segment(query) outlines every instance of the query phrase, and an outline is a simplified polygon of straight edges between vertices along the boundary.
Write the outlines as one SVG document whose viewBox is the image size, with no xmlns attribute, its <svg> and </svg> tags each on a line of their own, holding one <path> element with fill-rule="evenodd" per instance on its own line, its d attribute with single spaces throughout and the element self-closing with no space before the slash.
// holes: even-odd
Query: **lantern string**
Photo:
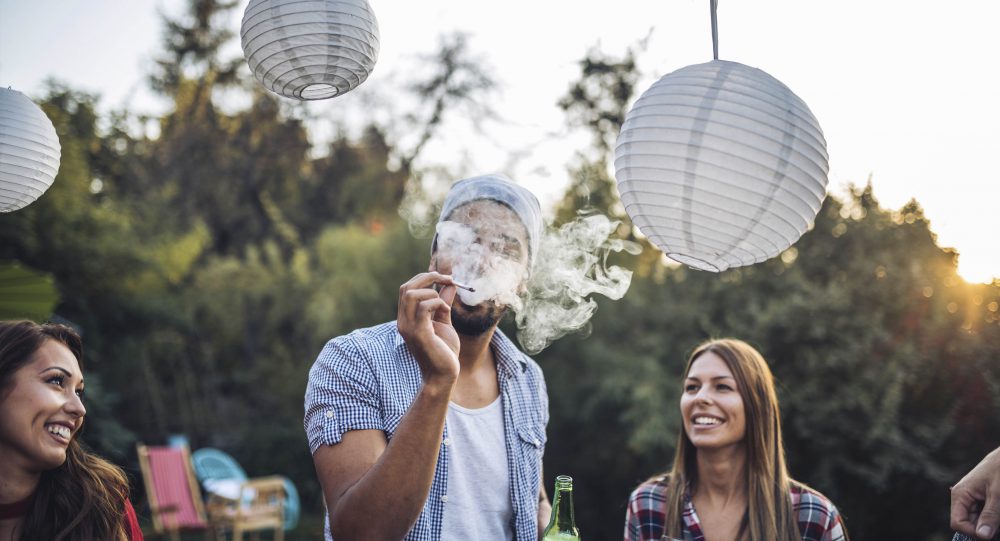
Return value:
<svg viewBox="0 0 1000 541">
<path fill-rule="evenodd" d="M 718 52 L 718 41 L 717 18 L 717 12 L 718 0 L 710 0 L 711 26 L 712 30 L 713 50 L 714 61 L 719 59 Z"/>
</svg>

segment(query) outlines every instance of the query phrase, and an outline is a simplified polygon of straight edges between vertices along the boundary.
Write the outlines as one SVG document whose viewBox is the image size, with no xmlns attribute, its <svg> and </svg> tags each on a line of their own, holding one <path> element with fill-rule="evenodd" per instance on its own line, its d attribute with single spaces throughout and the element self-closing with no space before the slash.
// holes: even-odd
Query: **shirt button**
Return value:
<svg viewBox="0 0 1000 541">
<path fill-rule="evenodd" d="M 451 442 L 450 438 L 446 438 L 443 440 L 443 444 L 446 446 L 449 446 Z"/>
<path fill-rule="evenodd" d="M 447 495 L 443 495 L 440 499 L 442 503 L 447 503 L 448 499 L 448 497 Z"/>
<path fill-rule="evenodd" d="M 533 442 L 536 447 L 540 446 L 540 442 L 536 437 Z"/>
<path fill-rule="evenodd" d="M 325 415 L 328 418 L 333 418 L 334 414 L 332 410 L 328 410 Z"/>
</svg>

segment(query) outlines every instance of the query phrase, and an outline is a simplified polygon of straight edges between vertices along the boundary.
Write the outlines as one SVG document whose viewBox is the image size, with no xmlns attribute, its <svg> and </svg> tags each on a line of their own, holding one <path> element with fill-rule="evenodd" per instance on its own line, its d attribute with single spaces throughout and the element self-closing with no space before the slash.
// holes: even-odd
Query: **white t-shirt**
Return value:
<svg viewBox="0 0 1000 541">
<path fill-rule="evenodd" d="M 447 415 L 449 458 L 447 497 L 443 518 L 442 541 L 495 540 L 514 540 L 513 509 L 504 432 L 502 400 L 499 396 L 490 405 L 479 409 L 468 409 L 451 402 Z"/>
</svg>

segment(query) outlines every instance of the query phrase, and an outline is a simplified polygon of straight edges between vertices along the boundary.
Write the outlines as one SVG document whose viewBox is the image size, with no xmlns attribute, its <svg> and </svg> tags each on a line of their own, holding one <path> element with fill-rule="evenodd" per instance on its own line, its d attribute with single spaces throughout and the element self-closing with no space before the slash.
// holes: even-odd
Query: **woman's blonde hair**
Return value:
<svg viewBox="0 0 1000 541">
<path fill-rule="evenodd" d="M 772 374 L 764 358 L 749 344 L 737 339 L 719 339 L 708 341 L 698 346 L 690 356 L 684 373 L 686 377 L 695 361 L 704 354 L 710 352 L 721 358 L 732 373 L 744 404 L 746 423 L 744 443 L 746 452 L 747 513 L 742 521 L 740 539 L 751 541 L 802 541 L 791 503 L 790 486 L 794 481 L 790 479 L 786 465 L 782 438 L 779 407 Z M 669 476 L 666 503 L 666 533 L 672 537 L 681 538 L 683 500 L 686 487 L 697 484 L 696 449 L 683 428 L 679 435 L 672 470 Z"/>
</svg>

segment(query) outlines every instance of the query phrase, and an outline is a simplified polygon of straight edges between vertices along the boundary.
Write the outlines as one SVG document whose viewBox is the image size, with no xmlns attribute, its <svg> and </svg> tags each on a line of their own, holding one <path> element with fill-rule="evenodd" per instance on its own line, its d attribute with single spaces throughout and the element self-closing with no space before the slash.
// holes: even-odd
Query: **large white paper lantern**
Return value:
<svg viewBox="0 0 1000 541">
<path fill-rule="evenodd" d="M 11 212 L 27 206 L 43 194 L 51 185 L 59 169 L 61 149 L 58 137 L 52 123 L 39 106 L 20 92 L 7 88 L 0 88 L 0 212 Z"/>
<path fill-rule="evenodd" d="M 644 235 L 672 259 L 698 269 L 717 272 L 770 259 L 792 245 L 812 225 L 826 193 L 828 162 L 825 139 L 818 123 L 806 104 L 782 83 L 761 70 L 735 62 L 717 60 L 687 67 L 664 76 L 643 94 L 625 118 L 615 149 L 615 166 L 618 189 L 626 211 Z"/>
<path fill-rule="evenodd" d="M 241 29 L 242 46 L 251 71 L 266 88 L 282 96 L 303 100 L 316 100 L 334 97 L 350 91 L 365 81 L 373 69 L 379 53 L 379 33 L 376 18 L 367 0 L 250 0 L 244 14 Z"/>
</svg>

